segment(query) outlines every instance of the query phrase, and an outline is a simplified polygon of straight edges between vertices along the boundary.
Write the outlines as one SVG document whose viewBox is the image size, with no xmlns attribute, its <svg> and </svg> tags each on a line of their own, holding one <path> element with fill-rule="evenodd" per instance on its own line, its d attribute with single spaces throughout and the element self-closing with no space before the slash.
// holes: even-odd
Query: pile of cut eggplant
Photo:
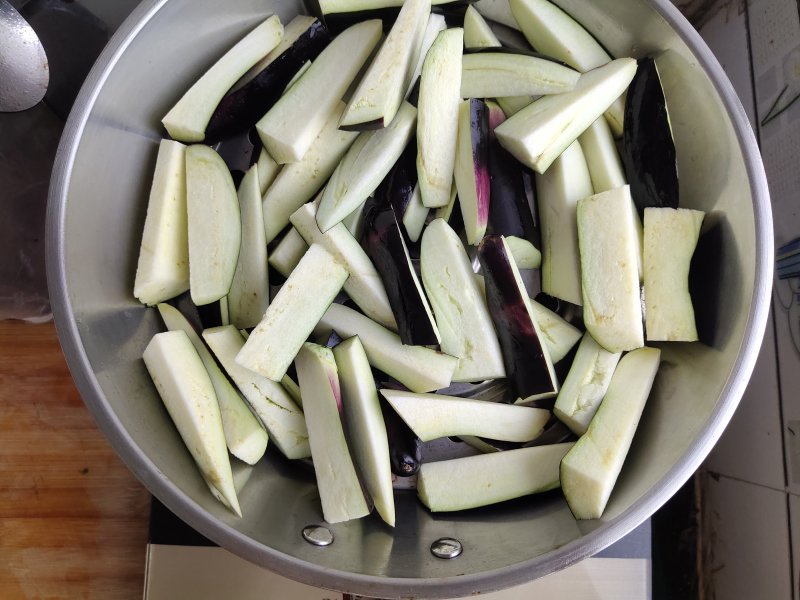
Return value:
<svg viewBox="0 0 800 600">
<path fill-rule="evenodd" d="M 415 476 L 418 498 L 432 511 L 459 511 L 560 488 L 577 519 L 601 518 L 631 443 L 659 366 L 660 350 L 645 343 L 698 340 L 687 277 L 705 214 L 678 206 L 678 173 L 666 101 L 654 57 L 613 59 L 583 27 L 549 0 L 483 0 L 475 4 L 388 0 L 319 0 L 316 16 L 298 16 L 286 24 L 272 15 L 223 55 L 176 103 L 162 120 L 169 137 L 160 142 L 133 293 L 138 300 L 157 308 L 168 331 L 154 335 L 143 360 L 168 411 L 214 497 L 241 516 L 238 493 L 271 441 L 288 460 L 312 459 L 325 521 L 334 523 L 367 516 L 374 507 L 386 524 L 395 525 L 394 483 Z M 475 448 L 471 456 L 423 462 L 420 444 L 445 438 Z M 246 155 L 246 173 L 229 157 Z"/>
</svg>

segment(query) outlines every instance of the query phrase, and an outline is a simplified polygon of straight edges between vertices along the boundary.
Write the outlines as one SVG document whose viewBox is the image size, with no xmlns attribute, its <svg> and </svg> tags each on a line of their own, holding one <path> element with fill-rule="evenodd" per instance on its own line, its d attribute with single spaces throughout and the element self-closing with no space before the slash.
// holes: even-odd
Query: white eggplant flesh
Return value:
<svg viewBox="0 0 800 600">
<path fill-rule="evenodd" d="M 461 100 L 461 67 L 463 48 L 463 29 L 453 28 L 440 32 L 427 54 L 421 72 L 418 106 L 417 133 L 418 152 L 417 161 L 418 178 L 423 204 L 431 208 L 445 206 L 449 201 L 454 169 L 458 126 L 458 106 Z"/>
<path fill-rule="evenodd" d="M 542 259 L 541 252 L 529 241 L 525 239 L 513 236 L 506 236 L 506 242 L 518 269 L 537 269 L 541 267 Z"/>
<path fill-rule="evenodd" d="M 403 5 L 387 36 L 352 95 L 339 124 L 343 129 L 380 128 L 389 126 L 400 108 L 408 82 L 416 66 L 416 61 L 420 51 L 431 10 L 430 0 L 406 0 Z"/>
<path fill-rule="evenodd" d="M 283 35 L 283 26 L 277 16 L 272 15 L 243 38 L 218 60 L 181 98 L 161 121 L 172 138 L 186 143 L 201 142 L 205 137 L 205 131 L 213 113 L 220 101 L 241 76 L 279 44 Z"/>
<path fill-rule="evenodd" d="M 433 512 L 459 511 L 497 503 L 532 494 L 556 489 L 560 486 L 559 465 L 562 459 L 572 447 L 572 442 L 528 448 L 524 448 L 423 464 L 418 477 L 417 491 L 420 501 Z"/>
<path fill-rule="evenodd" d="M 562 488 L 569 507 L 576 519 L 597 519 L 602 516 L 631 444 L 660 363 L 660 350 L 653 348 L 641 348 L 629 353 L 620 360 L 604 398 L 588 429 L 561 462 L 560 475 Z"/>
<path fill-rule="evenodd" d="M 245 343 L 244 337 L 232 325 L 204 330 L 203 337 L 224 369 L 244 396 L 255 414 L 264 426 L 269 434 L 271 442 L 289 459 L 307 458 L 310 454 L 308 435 L 303 413 L 290 395 L 281 384 L 259 375 L 237 364 L 235 358 Z"/>
<path fill-rule="evenodd" d="M 204 478 L 220 492 L 233 512 L 241 517 L 241 511 L 235 490 L 220 412 L 213 385 L 197 352 L 184 331 L 171 331 L 157 334 L 153 337 L 143 354 L 144 363 L 173 422 Z"/>
<path fill-rule="evenodd" d="M 210 147 L 202 145 L 192 145 L 186 149 L 186 177 L 189 255 L 190 289 L 192 301 L 198 306 L 214 302 L 228 295 L 237 265 L 241 242 L 241 221 L 238 197 L 228 168 L 221 157 Z"/>
<path fill-rule="evenodd" d="M 430 211 L 430 209 L 422 204 L 421 195 L 418 184 L 415 188 L 405 212 L 402 217 L 402 222 L 411 242 L 415 243 L 419 241 Z"/>
<path fill-rule="evenodd" d="M 464 16 L 464 45 L 465 49 L 473 49 L 495 47 L 503 46 L 488 24 L 478 11 L 471 4 L 467 9 Z"/>
<path fill-rule="evenodd" d="M 398 414 L 419 438 L 423 442 L 445 437 L 466 435 L 482 437 L 502 441 L 527 443 L 539 436 L 550 417 L 550 410 L 479 400 L 466 399 L 436 394 L 417 394 L 410 392 L 388 389 L 380 389 L 381 393 Z"/>
<path fill-rule="evenodd" d="M 259 179 L 257 164 L 250 168 L 241 182 L 238 194 L 242 226 L 241 247 L 235 272 L 227 298 L 229 322 L 238 328 L 248 329 L 256 326 L 263 316 L 269 304 L 268 258 L 263 219 Z"/>
<path fill-rule="evenodd" d="M 348 216 L 372 194 L 397 161 L 414 133 L 417 117 L 417 110 L 409 103 L 403 102 L 393 121 L 387 126 L 381 129 L 362 132 L 349 149 L 334 171 L 323 192 L 316 217 L 320 230 L 325 232 Z"/>
<path fill-rule="evenodd" d="M 528 106 L 535 100 L 532 96 L 511 96 L 507 97 L 499 97 L 496 99 L 507 118 L 512 116 Z"/>
<path fill-rule="evenodd" d="M 275 381 L 280 381 L 305 341 L 339 292 L 348 276 L 347 270 L 322 246 L 314 244 L 308 250 L 268 308 L 262 320 L 253 331 L 235 361 L 242 366 Z"/>
<path fill-rule="evenodd" d="M 506 374 L 499 342 L 483 295 L 478 287 L 470 260 L 459 237 L 444 219 L 435 219 L 423 232 L 421 250 L 421 277 L 436 319 L 440 334 L 442 350 L 458 359 L 458 364 L 452 379 L 458 382 L 480 381 L 505 377 Z"/>
<path fill-rule="evenodd" d="M 587 330 L 600 345 L 610 352 L 628 351 L 644 346 L 643 320 L 638 270 L 638 241 L 629 187 L 625 186 L 580 200 L 577 209 L 577 220 L 580 251 L 584 323 Z"/>
<path fill-rule="evenodd" d="M 410 346 L 402 344 L 398 335 L 357 312 L 339 304 L 334 304 L 325 312 L 314 333 L 329 333 L 334 330 L 341 336 L 345 338 L 357 335 L 360 339 L 371 365 L 391 376 L 410 390 L 416 392 L 430 392 L 450 386 L 458 360 L 450 355 L 435 351 L 423 346 Z"/>
<path fill-rule="evenodd" d="M 364 484 L 381 518 L 390 526 L 395 526 L 395 512 L 388 438 L 373 376 L 366 354 L 358 337 L 352 337 L 340 343 L 332 350 L 339 372 L 342 408 L 354 460 L 362 475 Z"/>
<path fill-rule="evenodd" d="M 134 285 L 134 296 L 144 304 L 153 305 L 179 295 L 189 289 L 189 257 L 186 195 L 185 146 L 176 141 L 162 140 L 160 144 L 148 204 Z"/>
<path fill-rule="evenodd" d="M 553 61 L 528 55 L 503 52 L 482 52 L 471 54 L 465 54 L 462 59 L 461 96 L 465 98 L 509 97 L 531 95 L 560 94 L 573 90 L 580 76 L 578 72 Z"/>
<path fill-rule="evenodd" d="M 622 57 L 592 71 L 582 74 L 573 91 L 552 96 L 544 96 L 511 117 L 495 129 L 495 134 L 502 145 L 521 162 L 539 173 L 544 173 L 556 158 L 586 130 L 627 88 L 636 72 L 637 64 L 634 59 Z"/>
<path fill-rule="evenodd" d="M 281 166 L 269 156 L 268 152 L 262 148 L 260 152 L 257 164 L 259 176 L 259 187 L 260 195 L 263 197 L 267 190 L 272 184 L 277 176 L 281 168 Z"/>
<path fill-rule="evenodd" d="M 580 258 L 577 225 L 577 202 L 594 194 L 590 175 L 580 143 L 574 141 L 543 175 L 536 174 L 537 204 L 540 221 L 542 248 L 542 290 L 549 295 L 577 305 L 582 305 Z"/>
<path fill-rule="evenodd" d="M 555 416 L 580 437 L 586 432 L 604 397 L 621 356 L 621 352 L 609 352 L 596 343 L 589 333 L 585 333 L 576 353 L 573 363 L 556 400 L 554 411 Z"/>
<path fill-rule="evenodd" d="M 289 217 L 299 208 L 314 197 L 325 184 L 358 136 L 356 132 L 338 130 L 338 123 L 345 105 L 340 101 L 309 149 L 300 161 L 285 165 L 272 184 L 263 195 L 263 206 L 264 224 L 267 244 L 275 239 L 289 223 Z"/>
<path fill-rule="evenodd" d="M 173 306 L 161 303 L 157 307 L 164 323 L 170 331 L 182 331 L 186 334 L 202 361 L 214 388 L 221 416 L 227 447 L 234 456 L 251 465 L 256 463 L 265 453 L 268 443 L 267 433 L 219 368 L 214 358 L 186 318 Z"/>
<path fill-rule="evenodd" d="M 580 136 L 579 141 L 583 150 L 595 193 L 601 193 L 627 184 L 622 162 L 611 131 L 606 120 L 603 118 L 599 118 Z"/>
<path fill-rule="evenodd" d="M 265 148 L 278 163 L 282 164 L 300 161 L 311 146 L 343 97 L 346 91 L 370 56 L 382 34 L 381 20 L 369 20 L 352 26 L 337 36 L 313 62 L 308 70 L 278 101 L 257 124 L 256 128 Z"/>
<path fill-rule="evenodd" d="M 698 340 L 694 311 L 688 285 L 690 265 L 698 240 L 705 213 L 697 210 L 647 207 L 644 211 L 644 245 L 643 264 L 646 329 L 647 341 L 678 341 L 689 342 Z"/>
<path fill-rule="evenodd" d="M 283 276 L 288 278 L 290 274 L 299 263 L 303 256 L 308 250 L 309 246 L 305 241 L 296 228 L 292 227 L 275 247 L 270 254 L 268 260 L 270 265 Z"/>
<path fill-rule="evenodd" d="M 308 431 L 313 463 L 325 521 L 333 524 L 363 517 L 370 512 L 349 450 L 340 415 L 341 397 L 337 367 L 331 349 L 305 342 L 297 357 L 296 365 Z"/>
<path fill-rule="evenodd" d="M 414 58 L 415 67 L 407 81 L 406 90 L 404 99 L 408 99 L 421 74 L 422 69 L 425 58 L 429 50 L 439 33 L 446 29 L 446 22 L 443 15 L 431 13 L 428 20 L 419 49 L 418 53 Z M 433 4 L 438 3 L 434 0 Z"/>
<path fill-rule="evenodd" d="M 317 225 L 315 205 L 309 203 L 300 207 L 290 218 L 292 224 L 308 244 L 319 244 L 332 254 L 339 263 L 345 267 L 350 275 L 344 285 L 343 290 L 359 307 L 367 316 L 387 328 L 396 331 L 397 326 L 384 285 L 376 269 L 356 238 L 340 223 L 323 234 Z"/>
</svg>

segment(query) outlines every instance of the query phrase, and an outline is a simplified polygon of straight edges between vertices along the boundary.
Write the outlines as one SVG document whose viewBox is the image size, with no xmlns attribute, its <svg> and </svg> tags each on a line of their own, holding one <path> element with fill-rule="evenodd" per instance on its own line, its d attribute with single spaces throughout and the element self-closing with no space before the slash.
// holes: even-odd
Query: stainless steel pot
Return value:
<svg viewBox="0 0 800 600">
<path fill-rule="evenodd" d="M 706 271 L 705 324 L 711 329 L 711 344 L 676 344 L 663 346 L 664 363 L 618 483 L 602 520 L 576 522 L 557 494 L 460 514 L 430 515 L 411 494 L 398 494 L 398 525 L 392 532 L 373 518 L 334 526 L 335 544 L 320 549 L 301 538 L 302 527 L 322 520 L 313 475 L 274 457 L 259 465 L 241 499 L 245 517 L 238 520 L 212 499 L 158 399 L 140 358 L 147 341 L 161 327 L 156 313 L 137 304 L 131 293 L 150 179 L 162 130 L 159 121 L 178 96 L 215 58 L 270 11 L 287 20 L 302 7 L 295 0 L 150 0 L 141 5 L 119 30 L 87 80 L 66 127 L 53 174 L 48 219 L 48 273 L 54 313 L 65 355 L 85 402 L 122 459 L 157 497 L 193 527 L 238 555 L 305 583 L 379 597 L 453 597 L 511 586 L 558 570 L 589 556 L 626 534 L 660 507 L 698 467 L 726 426 L 747 384 L 765 329 L 771 288 L 773 244 L 768 191 L 756 143 L 743 110 L 722 69 L 696 33 L 667 0 L 556 0 L 618 57 L 666 51 L 660 62 L 680 161 L 682 205 L 707 211 L 715 233 Z M 446 535 L 461 540 L 464 554 L 450 561 L 431 555 L 431 542 Z"/>
</svg>

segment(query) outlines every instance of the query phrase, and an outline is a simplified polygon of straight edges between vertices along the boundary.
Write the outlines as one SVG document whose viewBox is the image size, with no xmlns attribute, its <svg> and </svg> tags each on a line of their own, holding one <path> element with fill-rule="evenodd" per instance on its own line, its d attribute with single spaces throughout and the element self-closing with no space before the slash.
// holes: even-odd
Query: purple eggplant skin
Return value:
<svg viewBox="0 0 800 600">
<path fill-rule="evenodd" d="M 469 100 L 470 104 L 470 124 L 474 170 L 477 195 L 477 222 L 481 224 L 488 224 L 491 200 L 491 186 L 489 170 L 490 138 L 489 111 L 485 102 L 481 99 L 474 98 Z M 463 211 L 463 202 L 461 206 Z"/>
<path fill-rule="evenodd" d="M 421 443 L 419 439 L 385 399 L 379 393 L 380 406 L 386 428 L 390 457 L 390 465 L 392 473 L 399 477 L 409 477 L 417 474 L 422 463 Z"/>
<path fill-rule="evenodd" d="M 334 348 L 340 344 L 344 339 L 335 331 L 331 331 L 330 335 L 329 335 L 327 340 L 324 345 L 328 348 Z"/>
<path fill-rule="evenodd" d="M 555 391 L 550 377 L 543 345 L 537 334 L 527 307 L 526 291 L 518 287 L 512 268 L 512 259 L 505 251 L 502 236 L 491 234 L 484 237 L 478 249 L 478 257 L 485 276 L 487 300 L 489 311 L 497 331 L 510 384 L 514 387 L 518 397 L 523 398 Z"/>
<path fill-rule="evenodd" d="M 491 202 L 489 210 L 489 227 L 491 232 L 505 236 L 512 236 L 532 241 L 536 236 L 536 229 L 533 214 L 528 203 L 525 187 L 524 175 L 521 166 L 499 143 L 493 130 L 506 119 L 501 107 L 494 103 L 487 103 L 489 114 L 489 171 L 491 191 Z"/>
<path fill-rule="evenodd" d="M 390 305 L 397 321 L 399 334 L 402 342 L 408 345 L 435 345 L 439 343 L 432 321 L 425 307 L 423 292 L 414 280 L 413 267 L 405 250 L 402 231 L 392 207 L 381 206 L 376 199 L 367 200 L 365 208 L 363 247 L 380 275 L 386 289 Z"/>
<path fill-rule="evenodd" d="M 226 95 L 215 110 L 206 129 L 204 143 L 211 144 L 248 130 L 277 102 L 288 83 L 306 61 L 315 59 L 330 42 L 331 37 L 326 27 L 318 19 L 289 47 L 244 86 Z"/>
<path fill-rule="evenodd" d="M 419 258 L 420 242 L 412 242 L 402 222 L 403 218 L 412 198 L 417 182 L 417 170 L 416 166 L 417 148 L 416 138 L 413 138 L 403 152 L 398 160 L 375 191 L 375 198 L 379 206 L 383 208 L 389 207 L 393 209 L 401 229 L 406 246 L 412 258 Z"/>
<path fill-rule="evenodd" d="M 624 117 L 622 158 L 634 202 L 642 217 L 646 207 L 666 207 L 677 208 L 679 204 L 679 181 L 675 147 L 670 125 L 666 101 L 654 58 L 648 57 L 639 60 L 636 74 L 628 90 Z"/>
</svg>

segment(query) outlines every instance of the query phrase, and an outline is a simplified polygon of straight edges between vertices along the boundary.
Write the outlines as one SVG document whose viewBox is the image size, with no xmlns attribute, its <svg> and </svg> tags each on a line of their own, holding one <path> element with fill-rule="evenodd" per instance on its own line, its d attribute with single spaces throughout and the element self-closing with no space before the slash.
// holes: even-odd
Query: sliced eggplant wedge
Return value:
<svg viewBox="0 0 800 600">
<path fill-rule="evenodd" d="M 314 327 L 338 294 L 348 276 L 348 271 L 321 245 L 313 244 L 288 279 L 267 310 L 262 320 L 252 333 L 236 358 L 236 362 L 242 366 L 275 381 L 280 381 Z"/>
<path fill-rule="evenodd" d="M 261 61 L 252 69 L 258 72 L 243 85 L 227 94 L 219 103 L 209 121 L 205 133 L 204 143 L 210 144 L 248 130 L 273 106 L 294 76 L 307 61 L 315 59 L 329 43 L 331 38 L 323 24 L 316 18 L 302 15 L 298 15 L 286 26 L 280 43 Z"/>
<path fill-rule="evenodd" d="M 558 392 L 558 384 L 550 356 L 532 311 L 526 290 L 503 237 L 498 235 L 487 235 L 478 247 L 478 257 L 485 273 L 487 302 L 501 345 L 506 372 L 519 397 L 530 400 L 554 397 Z"/>
<path fill-rule="evenodd" d="M 300 161 L 312 145 L 325 124 L 336 109 L 344 94 L 368 59 L 380 39 L 382 32 L 381 21 L 371 20 L 350 27 L 335 38 L 314 61 L 306 73 L 276 103 L 258 122 L 256 126 L 261 140 L 271 156 L 280 164 Z"/>
<path fill-rule="evenodd" d="M 584 434 L 603 400 L 622 353 L 608 351 L 595 341 L 590 334 L 585 333 L 563 385 L 553 408 L 553 413 L 574 433 L 579 436 Z"/>
<path fill-rule="evenodd" d="M 354 130 L 386 128 L 393 120 L 401 105 L 422 44 L 430 13 L 430 0 L 407 0 L 403 5 L 393 25 L 381 47 L 352 95 L 339 124 L 340 128 Z"/>
<path fill-rule="evenodd" d="M 627 183 L 620 156 L 617 150 L 616 144 L 607 122 L 604 118 L 599 118 L 578 138 L 582 148 L 595 193 L 599 193 L 623 186 Z"/>
<path fill-rule="evenodd" d="M 435 219 L 423 232 L 421 248 L 421 276 L 435 314 L 441 337 L 441 349 L 458 359 L 458 365 L 452 379 L 459 382 L 480 381 L 505 377 L 506 372 L 499 342 L 482 294 L 478 287 L 469 258 L 459 237 L 444 219 Z"/>
<path fill-rule="evenodd" d="M 580 251 L 584 322 L 587 330 L 600 345 L 610 352 L 628 351 L 644 346 L 642 310 L 638 270 L 639 247 L 629 186 L 616 189 L 579 200 L 577 207 L 577 226 Z"/>
<path fill-rule="evenodd" d="M 169 140 L 162 140 L 160 144 L 149 199 L 134 285 L 134 295 L 142 304 L 152 305 L 174 298 L 189 289 L 189 257 L 186 194 L 185 145 Z"/>
<path fill-rule="evenodd" d="M 499 143 L 494 135 L 494 129 L 505 120 L 505 116 L 499 105 L 487 100 L 486 105 L 489 111 L 489 168 L 491 197 L 492 201 L 489 208 L 489 228 L 492 233 L 518 238 L 532 243 L 537 235 L 535 223 L 526 193 L 523 169 Z"/>
<path fill-rule="evenodd" d="M 532 243 L 525 239 L 512 236 L 506 236 L 505 239 L 514 261 L 518 269 L 539 269 L 542 261 L 541 253 Z"/>
<path fill-rule="evenodd" d="M 560 60 L 582 72 L 586 72 L 611 62 L 611 57 L 595 39 L 576 21 L 560 8 L 548 0 L 509 0 L 509 6 L 525 37 L 537 51 Z M 624 95 L 620 95 L 607 110 L 605 117 L 616 137 L 622 136 L 625 105 Z"/>
<path fill-rule="evenodd" d="M 531 96 L 511 96 L 509 97 L 500 97 L 496 98 L 497 103 L 498 103 L 507 117 L 510 117 L 519 112 L 531 104 L 535 98 Z"/>
<path fill-rule="evenodd" d="M 447 387 L 451 382 L 458 361 L 454 357 L 420 346 L 403 345 L 398 335 L 381 326 L 362 314 L 339 304 L 332 304 L 323 316 L 316 329 L 317 333 L 334 330 L 344 337 L 359 336 L 371 365 L 389 375 L 412 391 L 419 392 L 428 392 Z"/>
<path fill-rule="evenodd" d="M 420 501 L 433 512 L 458 511 L 492 504 L 536 493 L 559 488 L 559 464 L 574 444 L 568 443 L 530 448 L 524 448 L 423 464 L 420 470 L 417 489 Z"/>
<path fill-rule="evenodd" d="M 323 192 L 316 218 L 320 230 L 325 232 L 345 218 L 363 203 L 375 190 L 401 155 L 414 133 L 418 111 L 408 103 L 404 101 L 393 121 L 385 128 L 361 133 L 352 145 L 333 173 Z"/>
<path fill-rule="evenodd" d="M 418 151 L 417 162 L 418 178 L 423 204 L 430 208 L 445 206 L 449 200 L 454 170 L 457 140 L 461 82 L 463 43 L 463 29 L 453 28 L 440 32 L 427 54 L 422 69 L 418 105 L 417 134 Z"/>
<path fill-rule="evenodd" d="M 164 323 L 170 331 L 184 331 L 202 360 L 214 388 L 220 411 L 227 446 L 231 454 L 250 465 L 255 464 L 265 453 L 268 443 L 268 436 L 261 424 L 246 405 L 218 366 L 214 358 L 190 322 L 183 316 L 179 310 L 170 305 L 161 303 L 157 307 Z"/>
<path fill-rule="evenodd" d="M 224 369 L 231 378 L 269 434 L 271 442 L 289 459 L 298 459 L 310 456 L 307 430 L 302 411 L 281 384 L 261 376 L 237 364 L 235 358 L 245 343 L 243 336 L 232 325 L 203 330 L 203 338 L 206 342 Z"/>
<path fill-rule="evenodd" d="M 596 343 L 589 333 L 585 333 L 578 348 L 574 361 L 559 393 L 554 408 L 554 413 L 559 420 L 569 427 L 571 431 L 580 436 L 586 432 L 604 397 L 621 356 L 621 352 L 609 352 Z"/>
<path fill-rule="evenodd" d="M 472 245 L 477 245 L 486 233 L 490 208 L 489 140 L 489 118 L 487 105 L 481 99 L 473 98 L 462 102 L 459 106 L 458 134 L 454 175 L 461 210 L 466 232 L 467 242 Z"/>
<path fill-rule="evenodd" d="M 316 211 L 313 203 L 302 205 L 291 217 L 291 222 L 308 244 L 319 244 L 326 248 L 350 274 L 343 289 L 353 302 L 370 318 L 393 331 L 397 331 L 397 326 L 386 291 L 379 274 L 362 247 L 341 222 L 323 234 L 317 226 Z"/>
<path fill-rule="evenodd" d="M 257 326 L 269 305 L 269 289 L 267 245 L 265 238 L 259 180 L 257 166 L 253 166 L 244 177 L 238 192 L 242 227 L 241 246 L 237 265 L 228 295 L 228 312 L 230 323 L 239 328 L 248 329 Z"/>
<path fill-rule="evenodd" d="M 643 258 L 646 331 L 648 341 L 698 341 L 698 335 L 691 297 L 689 293 L 689 274 L 692 258 L 697 245 L 705 213 L 697 210 L 647 207 L 644 212 L 644 251 Z"/>
<path fill-rule="evenodd" d="M 161 121 L 172 138 L 184 142 L 200 142 L 204 140 L 207 125 L 220 101 L 239 78 L 280 43 L 284 30 L 279 18 L 275 14 L 267 19 L 248 34 L 219 59 L 181 98 Z"/>
<path fill-rule="evenodd" d="M 525 55 L 501 52 L 480 52 L 463 55 L 462 62 L 461 96 L 467 98 L 478 98 L 535 95 L 560 94 L 573 90 L 580 76 L 578 72 L 553 61 Z"/>
<path fill-rule="evenodd" d="M 290 274 L 299 263 L 303 256 L 308 250 L 309 246 L 296 228 L 292 227 L 273 249 L 269 255 L 268 261 L 271 266 L 283 276 L 288 278 Z"/>
<path fill-rule="evenodd" d="M 410 101 L 414 87 L 418 89 L 418 85 L 424 61 L 431 46 L 440 32 L 446 29 L 446 22 L 444 17 L 439 14 L 430 14 L 428 20 L 419 49 L 418 53 L 415 57 L 415 67 L 407 80 L 405 98 Z M 417 105 L 416 101 L 411 104 Z M 437 2 L 434 0 L 433 5 Z"/>
<path fill-rule="evenodd" d="M 629 353 L 620 360 L 604 398 L 588 429 L 561 462 L 560 471 L 561 484 L 567 503 L 576 519 L 596 519 L 602 516 L 631 444 L 660 363 L 660 350 L 653 348 L 641 348 Z"/>
<path fill-rule="evenodd" d="M 536 176 L 537 202 L 541 224 L 542 252 L 542 290 L 549 295 L 577 305 L 582 305 L 580 260 L 577 224 L 577 202 L 594 194 L 589 172 L 580 143 L 576 141 L 571 144 L 544 174 Z"/>
<path fill-rule="evenodd" d="M 438 208 L 435 213 L 435 219 L 442 219 L 449 223 L 451 219 L 453 212 L 456 207 L 457 199 L 457 188 L 454 181 L 451 190 L 450 198 L 447 205 Z M 456 211 L 459 217 L 461 214 L 460 209 Z"/>
<path fill-rule="evenodd" d="M 324 519 L 332 524 L 366 516 L 370 512 L 349 450 L 340 415 L 342 400 L 337 366 L 331 349 L 305 342 L 297 357 L 296 364 L 312 456 L 322 507 Z"/>
<path fill-rule="evenodd" d="M 497 38 L 489 25 L 476 9 L 471 5 L 466 8 L 463 25 L 464 33 L 464 49 L 488 48 L 503 46 Z"/>
<path fill-rule="evenodd" d="M 401 221 L 406 232 L 411 242 L 415 245 L 419 240 L 431 210 L 422 203 L 421 193 L 417 184 L 414 189 Z"/>
<path fill-rule="evenodd" d="M 390 205 L 380 205 L 374 200 L 369 200 L 365 212 L 365 233 L 363 245 L 381 277 L 395 317 L 402 342 L 409 345 L 439 345 L 440 338 L 438 329 L 426 297 L 413 266 L 394 211 Z"/>
<path fill-rule="evenodd" d="M 539 173 L 544 173 L 556 158 L 588 128 L 619 95 L 626 90 L 636 71 L 636 60 L 628 58 L 615 60 L 581 76 L 573 91 L 553 96 L 545 96 L 535 101 L 500 125 L 494 131 L 505 148 L 521 162 Z"/>
<path fill-rule="evenodd" d="M 206 481 L 220 492 L 227 504 L 236 515 L 242 515 L 235 490 L 219 406 L 211 380 L 197 352 L 184 331 L 170 331 L 154 335 L 143 354 L 144 363 L 167 410 L 180 435 Z"/>
<path fill-rule="evenodd" d="M 388 438 L 372 373 L 362 344 L 357 336 L 339 343 L 332 351 L 339 371 L 343 414 L 353 458 L 362 475 L 364 486 L 371 497 L 379 514 L 387 524 L 393 527 L 395 523 L 395 512 Z"/>
<path fill-rule="evenodd" d="M 260 194 L 263 197 L 267 189 L 271 186 L 278 174 L 281 168 L 269 155 L 267 151 L 262 146 L 257 160 L 257 164 L 259 176 Z"/>
<path fill-rule="evenodd" d="M 204 145 L 192 145 L 186 149 L 186 179 L 189 253 L 190 289 L 193 302 L 198 306 L 215 302 L 228 294 L 237 266 L 241 240 L 241 221 L 238 197 L 230 173 L 222 158 L 212 149 Z"/>
<path fill-rule="evenodd" d="M 357 137 L 358 133 L 339 130 L 338 123 L 345 105 L 340 102 L 309 149 L 300 161 L 285 165 L 263 197 L 263 213 L 267 244 L 275 239 L 288 224 L 291 214 L 314 197 L 324 185 Z"/>
<path fill-rule="evenodd" d="M 539 436 L 550 417 L 550 411 L 546 410 L 478 400 L 460 398 L 438 394 L 417 394 L 410 392 L 381 388 L 380 392 L 420 439 L 423 442 L 445 437 L 466 435 L 486 437 L 509 442 L 528 442 Z"/>
<path fill-rule="evenodd" d="M 648 57 L 639 60 L 637 73 L 631 84 L 625 109 L 625 127 L 623 137 L 622 155 L 631 188 L 631 194 L 641 217 L 646 207 L 664 207 L 677 208 L 679 204 L 679 186 L 677 161 L 668 110 L 656 63 L 653 58 Z"/>
</svg>

